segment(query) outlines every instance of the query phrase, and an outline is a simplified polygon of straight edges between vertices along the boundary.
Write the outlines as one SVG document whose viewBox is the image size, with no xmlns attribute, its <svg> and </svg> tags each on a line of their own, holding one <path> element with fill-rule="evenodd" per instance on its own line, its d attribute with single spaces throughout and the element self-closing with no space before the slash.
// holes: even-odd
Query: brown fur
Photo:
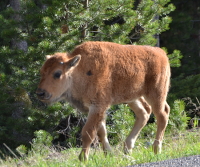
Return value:
<svg viewBox="0 0 200 167">
<path fill-rule="evenodd" d="M 55 55 L 47 59 L 41 70 L 41 80 L 37 92 L 39 98 L 46 103 L 50 103 L 61 100 L 66 100 L 82 112 L 88 112 L 88 118 L 86 123 L 82 130 L 82 135 L 83 147 L 79 158 L 84 160 L 88 159 L 90 145 L 94 139 L 97 133 L 103 145 L 104 152 L 110 151 L 110 146 L 107 138 L 107 134 L 105 126 L 105 110 L 111 105 L 122 103 L 127 103 L 136 114 L 136 121 L 132 131 L 125 141 L 125 153 L 130 152 L 140 131 L 147 122 L 150 114 L 152 110 L 157 119 L 157 132 L 155 141 L 153 147 L 155 153 L 160 152 L 164 133 L 167 123 L 170 109 L 166 101 L 170 79 L 170 67 L 168 59 L 165 52 L 159 48 L 147 46 L 123 45 L 107 42 L 85 42 L 75 48 L 71 54 L 65 53 L 55 53 Z M 54 76 L 57 71 L 63 72 L 59 78 L 55 78 Z"/>
</svg>

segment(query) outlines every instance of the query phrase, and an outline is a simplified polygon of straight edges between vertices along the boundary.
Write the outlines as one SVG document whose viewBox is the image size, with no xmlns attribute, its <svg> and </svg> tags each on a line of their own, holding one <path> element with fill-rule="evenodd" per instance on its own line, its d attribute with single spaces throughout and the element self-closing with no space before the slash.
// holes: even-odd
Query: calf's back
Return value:
<svg viewBox="0 0 200 167">
<path fill-rule="evenodd" d="M 73 83 L 71 89 L 73 96 L 79 99 L 81 99 L 86 103 L 96 103 L 99 101 L 105 101 L 106 103 L 115 104 L 129 102 L 141 96 L 144 96 L 149 93 L 149 89 L 153 89 L 157 86 L 162 87 L 159 89 L 165 89 L 164 91 L 168 92 L 169 81 L 170 73 L 170 69 L 168 59 L 165 52 L 161 49 L 156 47 L 146 46 L 127 45 L 123 45 L 107 42 L 87 42 L 77 46 L 74 50 L 69 56 L 70 57 L 80 54 L 81 56 L 81 60 L 78 66 L 74 69 L 73 74 Z"/>
</svg>

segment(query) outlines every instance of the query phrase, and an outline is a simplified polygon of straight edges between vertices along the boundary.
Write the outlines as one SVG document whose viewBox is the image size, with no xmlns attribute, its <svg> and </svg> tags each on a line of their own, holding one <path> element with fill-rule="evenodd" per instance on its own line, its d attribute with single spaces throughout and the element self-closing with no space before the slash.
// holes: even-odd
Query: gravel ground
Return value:
<svg viewBox="0 0 200 167">
<path fill-rule="evenodd" d="M 196 156 L 182 157 L 184 158 L 173 159 L 157 162 L 150 163 L 140 164 L 135 165 L 131 166 L 128 167 L 200 167 L 200 155 L 194 155 Z"/>
</svg>

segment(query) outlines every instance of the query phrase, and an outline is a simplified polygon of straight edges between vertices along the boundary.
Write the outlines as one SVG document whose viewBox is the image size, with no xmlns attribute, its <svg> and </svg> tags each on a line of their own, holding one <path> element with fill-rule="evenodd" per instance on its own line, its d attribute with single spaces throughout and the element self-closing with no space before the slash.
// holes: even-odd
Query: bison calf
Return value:
<svg viewBox="0 0 200 167">
<path fill-rule="evenodd" d="M 147 122 L 152 110 L 157 120 L 157 131 L 153 147 L 154 152 L 157 153 L 161 151 L 163 136 L 168 120 L 170 109 L 166 101 L 170 80 L 170 67 L 168 59 L 165 52 L 160 48 L 148 46 L 122 45 L 108 42 L 86 42 L 76 47 L 72 53 L 55 53 L 54 55 L 46 57 L 46 61 L 41 69 L 41 79 L 37 91 L 38 98 L 45 103 L 51 103 L 62 100 L 65 100 L 80 111 L 88 114 L 87 122 L 86 123 L 82 130 L 82 150 L 79 157 L 80 160 L 87 160 L 89 155 L 89 148 L 95 137 L 95 135 L 98 135 L 103 147 L 103 150 L 106 152 L 111 150 L 107 136 L 105 121 L 105 113 L 109 106 L 121 103 L 127 103 L 134 112 L 136 116 L 135 124 L 132 130 L 126 140 L 124 149 L 125 153 L 130 152 L 134 145 L 138 135 Z"/>
</svg>

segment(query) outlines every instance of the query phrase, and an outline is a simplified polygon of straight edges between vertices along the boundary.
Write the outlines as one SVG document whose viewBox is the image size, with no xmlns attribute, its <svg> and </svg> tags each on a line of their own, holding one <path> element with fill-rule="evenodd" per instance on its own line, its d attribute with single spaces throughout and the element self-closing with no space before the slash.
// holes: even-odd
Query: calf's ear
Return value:
<svg viewBox="0 0 200 167">
<path fill-rule="evenodd" d="M 51 55 L 46 55 L 46 59 L 47 61 L 50 57 L 51 59 Z"/>
<path fill-rule="evenodd" d="M 81 55 L 79 55 L 81 54 L 77 55 L 72 58 L 68 61 L 68 63 L 70 67 L 74 67 L 78 65 L 81 59 Z"/>
</svg>

